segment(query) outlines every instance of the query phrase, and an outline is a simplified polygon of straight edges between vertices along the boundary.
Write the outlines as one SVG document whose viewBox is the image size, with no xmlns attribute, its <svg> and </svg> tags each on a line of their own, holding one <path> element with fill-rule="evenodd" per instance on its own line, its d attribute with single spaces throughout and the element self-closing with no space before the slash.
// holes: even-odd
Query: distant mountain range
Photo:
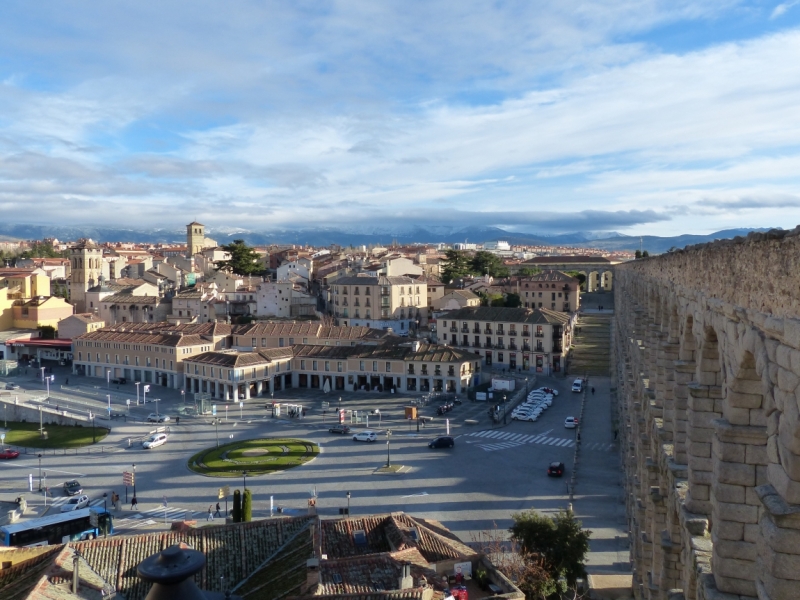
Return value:
<svg viewBox="0 0 800 600">
<path fill-rule="evenodd" d="M 318 246 L 340 245 L 347 246 L 428 243 L 481 243 L 489 241 L 503 240 L 512 244 L 568 246 L 604 249 L 610 251 L 634 251 L 640 247 L 654 254 L 663 253 L 672 248 L 747 235 L 750 231 L 766 231 L 747 228 L 725 230 L 706 235 L 684 235 L 669 237 L 647 236 L 628 236 L 614 232 L 583 232 L 554 235 L 514 232 L 492 227 L 455 229 L 445 228 L 428 229 L 420 227 L 394 232 L 387 229 L 328 229 L 282 230 L 259 232 L 235 228 L 207 228 L 207 236 L 224 245 L 235 239 L 243 239 L 250 245 L 285 244 L 298 244 Z M 185 229 L 134 229 L 91 226 L 52 226 L 0 223 L 0 239 L 38 239 L 53 237 L 63 240 L 76 240 L 84 236 L 100 242 L 113 241 L 124 241 L 136 243 L 185 243 Z"/>
</svg>

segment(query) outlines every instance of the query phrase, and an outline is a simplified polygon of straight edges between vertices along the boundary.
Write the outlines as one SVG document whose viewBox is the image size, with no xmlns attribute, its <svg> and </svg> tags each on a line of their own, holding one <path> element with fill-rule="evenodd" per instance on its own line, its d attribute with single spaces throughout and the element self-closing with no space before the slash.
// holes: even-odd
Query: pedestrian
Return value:
<svg viewBox="0 0 800 600">
<path fill-rule="evenodd" d="M 595 393 L 595 388 L 593 387 L 592 386 L 591 391 L 592 395 L 596 394 Z"/>
<path fill-rule="evenodd" d="M 615 429 L 614 434 L 614 440 L 616 440 L 618 435 L 618 430 Z"/>
<path fill-rule="evenodd" d="M 67 377 L 65 380 L 65 385 L 68 386 L 69 384 L 69 380 Z"/>
<path fill-rule="evenodd" d="M 180 424 L 179 423 L 180 418 L 178 415 L 176 418 L 176 425 Z"/>
<path fill-rule="evenodd" d="M 213 521 L 214 519 L 213 509 L 213 505 L 209 505 L 208 512 L 207 521 Z"/>
<path fill-rule="evenodd" d="M 131 503 L 131 510 L 135 510 L 138 509 L 138 502 L 136 497 L 135 494 L 132 498 Z"/>
<path fill-rule="evenodd" d="M 305 418 L 306 414 L 306 410 L 304 407 L 302 410 L 302 417 Z"/>
<path fill-rule="evenodd" d="M 221 507 L 219 502 L 217 502 L 216 506 L 216 510 L 215 515 L 221 517 L 222 517 L 221 512 Z"/>
<path fill-rule="evenodd" d="M 577 441 L 580 442 L 581 440 L 581 438 L 580 433 L 577 433 Z"/>
</svg>

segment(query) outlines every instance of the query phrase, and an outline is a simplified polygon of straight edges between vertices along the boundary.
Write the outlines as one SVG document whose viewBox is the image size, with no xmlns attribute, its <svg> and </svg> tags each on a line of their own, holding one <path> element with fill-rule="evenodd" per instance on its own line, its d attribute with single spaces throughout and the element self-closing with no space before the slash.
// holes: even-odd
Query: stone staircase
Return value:
<svg viewBox="0 0 800 600">
<path fill-rule="evenodd" d="M 571 356 L 568 369 L 568 373 L 577 377 L 583 375 L 608 376 L 610 372 L 609 358 L 610 354 L 612 314 L 582 314 L 577 321 Z"/>
</svg>

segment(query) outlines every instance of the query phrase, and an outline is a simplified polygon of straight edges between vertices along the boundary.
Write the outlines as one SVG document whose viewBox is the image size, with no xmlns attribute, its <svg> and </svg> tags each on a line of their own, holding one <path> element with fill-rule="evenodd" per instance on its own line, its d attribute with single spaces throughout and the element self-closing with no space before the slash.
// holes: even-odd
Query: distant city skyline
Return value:
<svg viewBox="0 0 800 600">
<path fill-rule="evenodd" d="M 254 230 L 333 228 L 489 227 L 528 232 L 616 231 L 628 235 L 703 234 L 740 227 L 793 227 L 800 222 L 800 130 L 796 108 L 800 103 L 800 74 L 789 57 L 800 54 L 800 3 L 724 0 L 625 1 L 484 3 L 478 2 L 378 3 L 355 0 L 345 3 L 242 2 L 232 7 L 211 2 L 177 3 L 4 3 L 0 32 L 0 222 L 178 229 L 193 217 L 213 228 L 238 227 Z"/>
</svg>

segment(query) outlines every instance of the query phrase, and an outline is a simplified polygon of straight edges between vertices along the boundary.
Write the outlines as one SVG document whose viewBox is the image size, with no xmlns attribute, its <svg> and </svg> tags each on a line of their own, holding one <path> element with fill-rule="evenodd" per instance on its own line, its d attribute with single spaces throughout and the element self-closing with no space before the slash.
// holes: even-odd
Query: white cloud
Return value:
<svg viewBox="0 0 800 600">
<path fill-rule="evenodd" d="M 782 3 L 777 5 L 774 9 L 771 14 L 770 19 L 775 19 L 780 17 L 786 13 L 790 9 L 800 3 L 800 0 L 794 0 Z"/>
</svg>

